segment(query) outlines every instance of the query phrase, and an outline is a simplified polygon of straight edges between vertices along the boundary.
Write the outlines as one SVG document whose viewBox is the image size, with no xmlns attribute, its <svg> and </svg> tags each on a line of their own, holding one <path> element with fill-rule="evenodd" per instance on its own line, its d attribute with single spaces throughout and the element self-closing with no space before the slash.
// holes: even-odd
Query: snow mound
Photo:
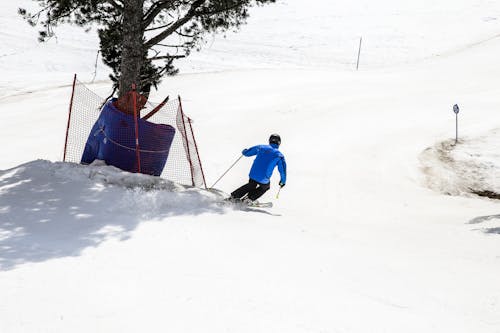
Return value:
<svg viewBox="0 0 500 333">
<path fill-rule="evenodd" d="M 214 213 L 224 213 L 225 209 L 219 204 L 220 194 L 179 185 L 161 178 L 145 175 L 128 173 L 113 167 L 96 165 L 86 166 L 75 164 L 37 160 L 0 172 L 0 250 L 3 254 L 0 258 L 0 269 L 10 268 L 20 263 L 44 261 L 51 258 L 77 255 L 88 246 L 96 246 L 110 238 L 122 240 L 127 239 L 132 231 L 144 220 L 159 220 L 176 215 L 197 215 L 209 212 Z"/>
<path fill-rule="evenodd" d="M 500 129 L 496 129 L 480 137 L 460 139 L 455 146 L 455 140 L 446 140 L 426 149 L 421 155 L 420 159 L 425 177 L 425 185 L 439 192 L 451 195 L 469 195 L 471 193 L 492 198 L 500 199 L 500 184 L 498 180 L 500 176 Z"/>
</svg>

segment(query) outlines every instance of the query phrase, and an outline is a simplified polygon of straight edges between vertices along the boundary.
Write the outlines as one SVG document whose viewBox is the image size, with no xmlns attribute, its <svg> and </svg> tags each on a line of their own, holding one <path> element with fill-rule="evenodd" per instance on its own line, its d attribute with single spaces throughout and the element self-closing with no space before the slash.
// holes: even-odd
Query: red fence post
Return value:
<svg viewBox="0 0 500 333">
<path fill-rule="evenodd" d="M 72 87 L 72 91 L 69 108 L 69 112 L 67 126 L 65 141 L 63 157 L 63 162 L 65 162 L 66 158 L 67 147 L 69 131 L 73 103 L 77 74 L 74 74 L 73 84 Z"/>
<path fill-rule="evenodd" d="M 194 175 L 193 166 L 190 153 L 189 142 L 187 135 L 186 127 L 185 122 L 185 115 L 184 115 L 180 96 L 178 96 L 180 112 L 181 112 L 181 117 L 183 125 L 184 133 L 184 138 L 186 142 L 187 152 L 187 158 L 190 165 L 191 176 L 192 182 L 192 186 L 195 186 Z"/>
<path fill-rule="evenodd" d="M 202 176 L 205 188 L 206 190 L 207 188 L 207 186 L 204 173 L 202 166 L 201 159 L 200 159 L 198 147 L 195 138 L 192 125 L 192 121 L 188 116 L 188 121 L 190 125 L 191 134 L 193 139 L 198 160 L 198 164 L 199 163 Z"/>
<path fill-rule="evenodd" d="M 136 152 L 136 156 L 138 168 L 138 173 L 141 173 L 140 153 L 139 138 L 138 122 L 137 109 L 137 103 L 136 88 L 136 84 L 132 84 L 133 105 L 134 118 L 135 128 L 135 134 Z"/>
</svg>

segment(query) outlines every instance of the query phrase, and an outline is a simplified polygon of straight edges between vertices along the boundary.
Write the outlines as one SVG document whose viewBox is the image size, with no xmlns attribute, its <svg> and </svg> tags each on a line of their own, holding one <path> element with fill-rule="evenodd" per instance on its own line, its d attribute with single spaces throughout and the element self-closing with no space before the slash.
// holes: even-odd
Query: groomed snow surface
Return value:
<svg viewBox="0 0 500 333">
<path fill-rule="evenodd" d="M 274 208 L 243 210 L 220 204 L 220 193 L 182 186 L 163 179 L 123 172 L 110 166 L 61 163 L 72 75 L 76 72 L 98 95 L 107 96 L 111 89 L 104 64 L 94 68 L 98 44 L 95 32 L 86 33 L 76 27 L 60 27 L 57 38 L 44 45 L 36 44 L 36 32 L 16 15 L 17 6 L 33 7 L 33 1 L 1 2 L 0 7 L 0 130 L 2 141 L 0 172 L 0 332 L 357 332 L 500 332 L 500 202 L 473 193 L 500 193 L 500 65 L 500 3 L 495 1 L 463 0 L 405 2 L 389 0 L 313 1 L 288 0 L 253 10 L 248 23 L 240 32 L 208 38 L 205 48 L 180 64 L 181 75 L 166 78 L 152 100 L 181 94 L 186 111 L 192 119 L 209 186 L 236 160 L 243 148 L 266 142 L 269 133 L 280 132 L 288 165 L 288 183 L 277 198 L 279 175 L 274 175 L 271 189 L 261 200 L 274 202 Z M 246 181 L 251 159 L 243 159 L 215 187 L 227 193 Z M 455 145 L 455 102 L 459 105 L 459 143 Z M 360 70 L 354 71 L 360 35 L 363 39 Z"/>
</svg>

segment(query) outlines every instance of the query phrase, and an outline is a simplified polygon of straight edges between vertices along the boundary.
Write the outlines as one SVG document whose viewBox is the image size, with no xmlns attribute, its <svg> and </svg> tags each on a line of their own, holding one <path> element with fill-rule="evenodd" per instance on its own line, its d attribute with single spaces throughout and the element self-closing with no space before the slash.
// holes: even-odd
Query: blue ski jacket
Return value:
<svg viewBox="0 0 500 333">
<path fill-rule="evenodd" d="M 262 184 L 269 184 L 274 169 L 277 165 L 281 177 L 280 182 L 285 185 L 286 181 L 286 164 L 284 156 L 278 149 L 279 145 L 274 144 L 268 145 L 259 145 L 243 150 L 242 154 L 248 157 L 256 155 L 256 157 L 251 168 L 249 175 L 250 178 Z"/>
</svg>

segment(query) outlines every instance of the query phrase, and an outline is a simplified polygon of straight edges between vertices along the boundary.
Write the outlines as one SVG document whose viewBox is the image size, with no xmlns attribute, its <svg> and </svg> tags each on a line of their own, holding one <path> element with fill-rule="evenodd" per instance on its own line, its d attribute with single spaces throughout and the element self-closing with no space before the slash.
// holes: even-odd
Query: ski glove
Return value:
<svg viewBox="0 0 500 333">
<path fill-rule="evenodd" d="M 286 184 L 280 181 L 279 184 L 280 188 L 283 188 L 285 185 Z"/>
</svg>

